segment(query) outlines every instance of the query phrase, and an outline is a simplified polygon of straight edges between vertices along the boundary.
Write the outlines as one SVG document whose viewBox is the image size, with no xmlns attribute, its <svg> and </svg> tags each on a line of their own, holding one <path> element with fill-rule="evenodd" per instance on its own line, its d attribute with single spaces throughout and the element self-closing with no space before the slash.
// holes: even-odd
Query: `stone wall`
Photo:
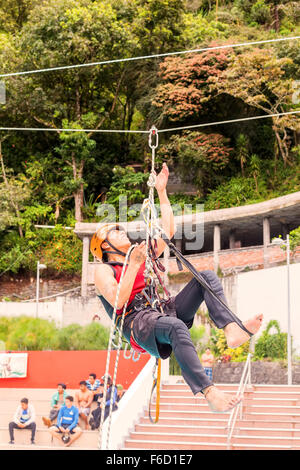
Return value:
<svg viewBox="0 0 300 470">
<path fill-rule="evenodd" d="M 287 384 L 287 367 L 279 362 L 273 362 L 253 361 L 251 364 L 251 384 Z M 230 363 L 219 363 L 214 366 L 213 373 L 213 379 L 214 383 L 239 383 L 245 363 L 234 362 Z M 300 385 L 300 363 L 294 363 L 292 369 L 292 383 L 296 385 Z"/>
</svg>

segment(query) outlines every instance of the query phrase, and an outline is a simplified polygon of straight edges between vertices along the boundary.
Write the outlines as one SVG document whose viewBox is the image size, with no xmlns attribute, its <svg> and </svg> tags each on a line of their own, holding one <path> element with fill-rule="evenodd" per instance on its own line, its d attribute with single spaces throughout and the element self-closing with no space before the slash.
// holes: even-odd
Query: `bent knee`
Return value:
<svg viewBox="0 0 300 470">
<path fill-rule="evenodd" d="M 212 279 L 218 278 L 218 277 L 214 271 L 212 270 L 202 270 L 204 271 L 199 271 L 199 274 L 201 274 L 205 277 Z"/>
</svg>

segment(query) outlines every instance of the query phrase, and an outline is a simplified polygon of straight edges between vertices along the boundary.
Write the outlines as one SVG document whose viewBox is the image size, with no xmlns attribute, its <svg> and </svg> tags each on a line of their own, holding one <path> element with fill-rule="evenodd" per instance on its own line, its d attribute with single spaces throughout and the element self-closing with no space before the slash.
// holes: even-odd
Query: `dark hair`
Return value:
<svg viewBox="0 0 300 470">
<path fill-rule="evenodd" d="M 73 396 L 69 396 L 71 395 L 68 396 L 64 399 L 68 400 L 67 399 L 71 401 L 72 403 L 74 400 Z"/>
<path fill-rule="evenodd" d="M 85 380 L 83 380 L 79 382 L 79 385 L 85 385 L 86 387 L 87 384 Z"/>
<path fill-rule="evenodd" d="M 28 404 L 28 398 L 22 398 L 21 400 L 21 404 L 22 403 Z"/>
<path fill-rule="evenodd" d="M 64 389 L 66 389 L 66 385 L 63 383 L 58 383 L 57 386 L 60 386 Z"/>
<path fill-rule="evenodd" d="M 90 373 L 89 376 L 92 376 L 95 380 L 96 378 L 96 374 L 94 373 Z"/>
</svg>

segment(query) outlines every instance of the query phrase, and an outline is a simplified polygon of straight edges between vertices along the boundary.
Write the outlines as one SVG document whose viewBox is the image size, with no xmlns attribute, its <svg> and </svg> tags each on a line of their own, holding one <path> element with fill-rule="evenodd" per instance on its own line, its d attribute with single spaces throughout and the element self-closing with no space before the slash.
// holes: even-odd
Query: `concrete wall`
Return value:
<svg viewBox="0 0 300 470">
<path fill-rule="evenodd" d="M 88 324 L 93 321 L 98 321 L 106 327 L 110 327 L 110 320 L 96 295 L 88 298 L 76 297 L 77 298 L 68 297 L 58 297 L 53 301 L 47 301 L 40 302 L 39 306 L 38 317 L 42 319 L 51 320 L 59 327 L 63 327 L 73 323 L 77 323 L 83 326 Z M 2 301 L 0 304 L 0 316 L 13 317 L 24 315 L 32 317 L 36 317 L 36 309 L 35 302 L 6 302 Z"/>
<path fill-rule="evenodd" d="M 275 319 L 279 322 L 282 331 L 287 332 L 287 314 L 288 310 L 287 293 L 287 270 L 286 266 L 282 266 L 272 268 L 244 273 L 237 274 L 236 287 L 236 311 L 241 319 L 245 320 L 257 313 L 264 313 L 263 330 L 269 321 Z M 291 331 L 293 338 L 293 347 L 296 348 L 299 355 L 300 349 L 300 291 L 299 287 L 300 273 L 300 263 L 290 265 L 290 282 L 291 304 Z"/>
<path fill-rule="evenodd" d="M 35 302 L 8 302 L 2 301 L 0 304 L 0 316 L 13 317 L 25 315 L 25 316 L 34 317 L 36 316 L 36 306 Z M 62 297 L 57 297 L 55 301 L 49 302 L 39 302 L 38 317 L 42 319 L 51 320 L 55 321 L 57 326 L 63 326 L 63 302 L 64 302 Z"/>
</svg>

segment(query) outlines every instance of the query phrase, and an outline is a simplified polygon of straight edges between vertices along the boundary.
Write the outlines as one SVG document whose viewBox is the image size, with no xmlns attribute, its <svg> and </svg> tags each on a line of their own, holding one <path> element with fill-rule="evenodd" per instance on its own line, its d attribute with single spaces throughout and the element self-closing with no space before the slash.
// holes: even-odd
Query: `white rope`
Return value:
<svg viewBox="0 0 300 470">
<path fill-rule="evenodd" d="M 104 417 L 107 389 L 107 379 L 109 372 L 110 359 L 111 351 L 115 328 L 115 324 L 116 314 L 120 291 L 126 266 L 127 265 L 127 261 L 132 250 L 137 244 L 131 246 L 127 252 L 122 269 L 120 278 L 117 289 L 113 313 L 112 315 L 109 342 L 108 346 L 105 373 L 104 388 L 102 401 L 101 406 L 101 417 L 99 431 L 99 436 L 98 445 L 99 449 L 102 449 L 103 430 Z M 123 307 L 119 340 L 113 378 L 110 406 L 108 420 L 108 426 L 106 440 L 106 450 L 108 447 L 112 415 L 112 410 L 113 396 L 115 388 L 116 375 L 118 366 L 119 357 L 122 341 L 123 324 L 127 305 L 127 301 Z"/>
<path fill-rule="evenodd" d="M 204 127 L 220 125 L 234 123 L 250 121 L 260 119 L 264 119 L 269 118 L 286 116 L 290 115 L 299 114 L 300 112 L 298 109 L 293 111 L 262 115 L 236 119 L 211 122 L 179 127 L 162 129 L 156 131 L 159 133 L 172 132 L 182 130 L 194 129 Z M 145 134 L 149 134 L 149 130 L 121 130 L 113 129 L 109 130 L 105 129 L 64 129 L 42 128 L 28 128 L 6 127 L 0 127 L 0 131 L 27 131 L 64 132 L 68 132 L 109 133 L 128 133 Z"/>
<path fill-rule="evenodd" d="M 0 131 L 33 131 L 40 132 L 44 131 L 51 132 L 76 132 L 99 133 L 137 133 L 148 134 L 149 132 L 150 131 L 144 130 L 133 130 L 111 129 L 77 129 L 73 128 L 69 129 L 57 128 L 34 128 L 14 127 L 0 127 Z"/>
<path fill-rule="evenodd" d="M 230 120 L 219 121 L 208 123 L 186 126 L 174 128 L 162 129 L 158 131 L 159 133 L 166 132 L 171 132 L 180 130 L 184 130 L 203 127 L 234 123 L 254 120 L 259 119 L 278 117 L 296 114 L 300 114 L 300 111 L 294 110 L 296 111 L 291 111 L 287 112 L 271 114 L 266 115 L 256 116 L 246 118 L 242 118 Z"/>
<path fill-rule="evenodd" d="M 292 40 L 296 40 L 300 39 L 300 36 L 295 36 L 291 37 L 288 37 L 254 41 L 234 44 L 225 45 L 200 48 L 188 50 L 157 54 L 140 56 L 134 57 L 117 59 L 107 60 L 89 63 L 78 64 L 66 66 L 61 66 L 17 72 L 12 72 L 4 74 L 0 74 L 0 78 L 33 74 L 41 73 L 64 70 L 76 69 L 80 68 L 104 65 L 118 63 L 135 61 L 140 60 L 144 60 L 178 55 L 204 52 L 229 48 L 244 47 L 262 44 L 275 43 L 279 42 Z"/>
</svg>

